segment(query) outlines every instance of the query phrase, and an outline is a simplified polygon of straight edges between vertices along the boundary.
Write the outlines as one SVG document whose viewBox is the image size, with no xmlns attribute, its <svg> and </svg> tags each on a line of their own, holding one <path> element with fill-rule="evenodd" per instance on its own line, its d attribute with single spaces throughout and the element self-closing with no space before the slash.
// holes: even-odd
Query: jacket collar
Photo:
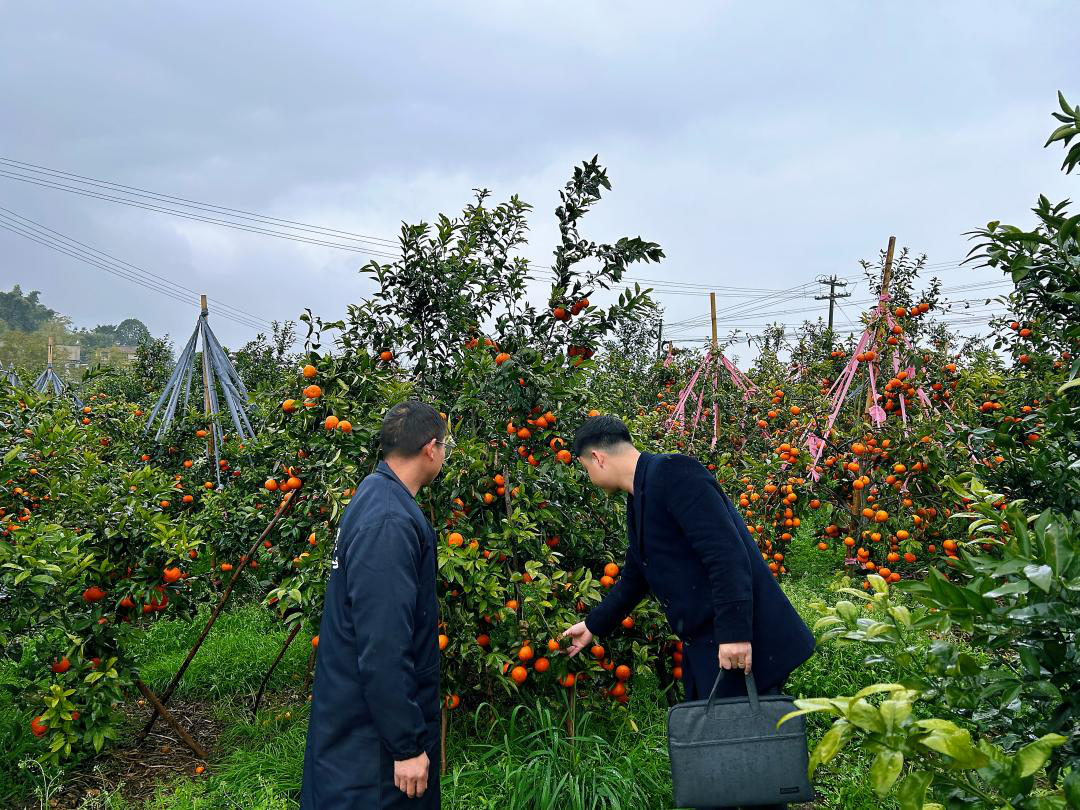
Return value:
<svg viewBox="0 0 1080 810">
<path fill-rule="evenodd" d="M 413 495 L 406 485 L 401 480 L 392 469 L 385 460 L 381 460 L 377 466 L 375 473 L 384 475 L 395 482 L 402 488 L 410 499 L 415 499 Z"/>
<path fill-rule="evenodd" d="M 643 494 L 644 487 L 647 470 L 652 460 L 655 456 L 651 453 L 646 452 L 642 452 L 636 465 L 633 485 L 635 498 Z"/>
</svg>

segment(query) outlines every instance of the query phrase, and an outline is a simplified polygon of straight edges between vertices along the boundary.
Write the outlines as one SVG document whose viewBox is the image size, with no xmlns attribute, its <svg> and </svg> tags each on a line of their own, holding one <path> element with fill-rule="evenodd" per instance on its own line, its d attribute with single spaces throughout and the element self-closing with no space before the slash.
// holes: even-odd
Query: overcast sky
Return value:
<svg viewBox="0 0 1080 810">
<path fill-rule="evenodd" d="M 191 199 L 391 239 L 401 224 L 461 210 L 474 186 L 489 186 L 499 200 L 515 192 L 534 205 L 529 258 L 550 263 L 557 192 L 575 164 L 598 153 L 615 187 L 585 223 L 586 235 L 599 239 L 636 234 L 662 243 L 668 259 L 632 275 L 703 286 L 657 293 L 672 322 L 706 314 L 708 286 L 721 292 L 721 329 L 776 319 L 795 325 L 820 303 L 806 297 L 771 308 L 732 296 L 729 287 L 784 290 L 828 272 L 858 280 L 857 259 L 874 257 L 890 234 L 940 267 L 947 288 L 999 278 L 996 273 L 951 267 L 968 249 L 963 232 L 995 218 L 1026 225 L 1038 193 L 1059 199 L 1076 193 L 1077 180 L 1060 174 L 1061 149 L 1044 149 L 1059 88 L 1080 104 L 1079 4 L 1072 2 L 961 3 L 507 2 L 320 3 L 0 3 L 0 157 Z M 295 319 L 305 306 L 330 319 L 370 291 L 360 254 L 268 237 L 54 190 L 0 176 L 0 205 L 53 230 L 265 320 Z M 0 229 L 0 286 L 41 290 L 44 302 L 87 327 L 135 316 L 182 344 L 193 328 L 197 310 Z M 210 319 L 223 343 L 236 347 L 255 330 L 215 315 Z M 837 326 L 857 317 L 866 286 L 855 287 Z M 704 325 L 677 336 L 705 335 Z"/>
</svg>

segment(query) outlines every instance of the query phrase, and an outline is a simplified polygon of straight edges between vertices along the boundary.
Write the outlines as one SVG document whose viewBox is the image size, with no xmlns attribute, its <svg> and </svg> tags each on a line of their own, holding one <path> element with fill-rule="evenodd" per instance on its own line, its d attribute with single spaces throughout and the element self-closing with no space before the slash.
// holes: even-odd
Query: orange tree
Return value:
<svg viewBox="0 0 1080 810">
<path fill-rule="evenodd" d="M 204 584 L 181 567 L 192 544 L 187 515 L 194 501 L 185 502 L 174 479 L 147 465 L 124 466 L 114 458 L 118 442 L 135 420 L 128 406 L 93 396 L 81 412 L 74 412 L 66 401 L 48 399 L 30 390 L 5 389 L 0 394 L 0 409 L 7 438 L 0 466 L 0 498 L 6 525 L 0 549 L 0 632 L 7 656 L 17 657 L 20 697 L 39 710 L 31 725 L 34 735 L 45 738 L 47 757 L 56 760 L 83 746 L 99 749 L 115 735 L 116 703 L 137 677 L 124 651 L 133 628 L 164 615 L 191 615 Z"/>
<path fill-rule="evenodd" d="M 1004 271 L 1015 286 L 1001 301 L 1012 315 L 994 320 L 997 331 L 996 349 L 1006 355 L 1010 363 L 985 380 L 978 415 L 969 422 L 966 434 L 973 445 L 994 462 L 985 476 L 989 484 L 1009 494 L 1022 494 L 1039 504 L 1065 511 L 1080 508 L 1080 477 L 1076 473 L 1080 460 L 1076 449 L 1080 444 L 1080 277 L 1080 214 L 1070 214 L 1067 200 L 1054 204 L 1041 195 L 1033 209 L 1037 223 L 1029 229 L 993 222 L 971 234 L 975 243 L 970 260 Z M 1061 142 L 1067 147 L 1080 135 L 1080 108 L 1070 106 L 1059 93 L 1060 112 L 1053 113 L 1060 125 L 1045 145 Z M 1070 173 L 1080 160 L 1080 144 L 1071 145 L 1062 167 Z"/>
<path fill-rule="evenodd" d="M 422 507 L 438 530 L 441 619 L 438 631 L 448 709 L 509 693 L 575 686 L 582 672 L 591 672 L 604 693 L 624 701 L 632 664 L 648 662 L 655 652 L 657 622 L 626 617 L 625 635 L 596 648 L 587 664 L 552 655 L 558 634 L 597 601 L 619 572 L 615 552 L 624 545 L 621 509 L 598 494 L 569 462 L 568 436 L 596 403 L 589 389 L 592 356 L 602 340 L 650 304 L 641 290 L 624 293 L 606 309 L 590 304 L 588 296 L 619 283 L 629 263 L 662 258 L 659 246 L 636 238 L 599 245 L 581 237 L 578 222 L 611 184 L 595 159 L 576 169 L 557 210 L 562 238 L 556 249 L 549 300 L 539 307 L 529 301 L 525 289 L 533 270 L 514 252 L 524 244 L 528 206 L 516 198 L 491 207 L 483 190 L 459 217 L 402 227 L 400 261 L 365 267 L 379 287 L 364 306 L 350 306 L 345 320 L 327 323 L 308 312 L 310 358 L 322 378 L 324 364 L 343 361 L 318 354 L 325 330 L 336 330 L 339 355 L 386 374 L 385 404 L 410 395 L 433 402 L 443 411 L 458 447 L 438 480 L 422 496 Z M 281 611 L 298 606 L 315 622 L 328 550 L 301 560 L 267 597 Z M 375 463 L 374 442 L 361 443 L 367 467 L 332 482 L 349 488 Z M 327 385 L 352 401 L 355 380 L 342 380 L 339 371 L 327 376 Z M 369 439 L 373 439 L 384 406 L 364 414 Z M 325 529 L 332 536 L 336 513 L 331 510 Z"/>
<path fill-rule="evenodd" d="M 937 482 L 945 473 L 972 468 L 977 463 L 960 427 L 972 412 L 970 386 L 957 387 L 964 377 L 957 355 L 985 357 L 960 346 L 930 314 L 940 303 L 936 281 L 920 294 L 911 292 L 924 263 L 901 251 L 893 265 L 893 294 L 865 317 L 865 331 L 838 348 L 825 328 L 807 323 L 788 344 L 781 328 L 766 331 L 754 366 L 744 374 L 726 363 L 705 365 L 701 353 L 682 353 L 661 373 L 662 386 L 649 423 L 655 439 L 666 449 L 691 453 L 710 466 L 740 509 L 775 575 L 786 574 L 787 545 L 810 513 L 822 531 L 818 549 L 845 562 L 850 573 L 879 571 L 888 581 L 921 574 L 934 556 L 955 557 L 956 541 L 944 529 L 949 510 Z M 780 361 L 780 353 L 790 351 L 791 362 Z M 697 382 L 686 390 L 696 372 Z"/>
</svg>

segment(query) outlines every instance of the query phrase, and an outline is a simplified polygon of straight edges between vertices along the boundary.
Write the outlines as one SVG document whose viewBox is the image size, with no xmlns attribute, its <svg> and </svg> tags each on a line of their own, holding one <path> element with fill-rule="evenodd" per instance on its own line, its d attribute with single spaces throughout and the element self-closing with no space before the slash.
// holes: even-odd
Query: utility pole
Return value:
<svg viewBox="0 0 1080 810">
<path fill-rule="evenodd" d="M 663 357 L 663 321 L 662 318 L 659 325 L 658 338 L 657 358 L 660 359 Z"/>
<path fill-rule="evenodd" d="M 832 334 L 834 321 L 834 307 L 836 299 L 850 297 L 850 292 L 837 293 L 837 287 L 842 289 L 847 286 L 847 282 L 833 275 L 829 277 L 820 276 L 816 279 L 817 283 L 830 286 L 828 295 L 815 296 L 815 300 L 829 300 L 828 321 L 828 331 Z"/>
</svg>

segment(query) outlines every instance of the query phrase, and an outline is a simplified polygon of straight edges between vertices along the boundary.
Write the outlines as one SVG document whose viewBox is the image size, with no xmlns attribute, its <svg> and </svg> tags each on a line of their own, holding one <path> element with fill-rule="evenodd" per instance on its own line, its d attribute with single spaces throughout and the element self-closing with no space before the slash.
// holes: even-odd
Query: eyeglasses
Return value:
<svg viewBox="0 0 1080 810">
<path fill-rule="evenodd" d="M 435 440 L 435 444 L 441 444 L 444 448 L 444 459 L 448 459 L 456 445 L 456 443 L 452 435 L 447 435 L 445 440 Z"/>
</svg>

